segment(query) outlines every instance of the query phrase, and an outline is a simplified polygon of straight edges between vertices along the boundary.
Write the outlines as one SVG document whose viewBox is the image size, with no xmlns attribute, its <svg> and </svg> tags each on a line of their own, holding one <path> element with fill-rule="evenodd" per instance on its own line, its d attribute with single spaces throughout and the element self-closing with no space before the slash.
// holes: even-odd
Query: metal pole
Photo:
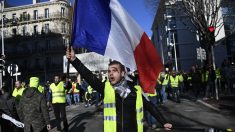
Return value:
<svg viewBox="0 0 235 132">
<path fill-rule="evenodd" d="M 212 58 L 213 68 L 214 72 L 216 70 L 215 63 L 214 49 L 214 48 L 212 45 L 211 48 Z M 216 100 L 219 100 L 218 92 L 218 88 L 216 84 L 216 79 L 214 82 L 215 86 L 216 98 Z"/>
<path fill-rule="evenodd" d="M 200 55 L 201 67 L 203 67 L 203 62 L 202 49 L 200 46 L 199 49 Z"/>
<path fill-rule="evenodd" d="M 1 4 L 2 6 L 2 31 L 1 29 L 2 37 L 2 55 L 5 55 L 4 50 L 4 33 L 3 28 L 4 24 L 3 20 L 4 22 L 3 16 L 4 4 L 4 0 L 3 0 Z"/>
<path fill-rule="evenodd" d="M 4 36 L 3 27 L 4 25 L 3 20 L 4 22 L 3 15 L 4 5 L 4 1 L 5 0 L 1 1 L 1 5 L 2 19 L 2 23 L 1 21 L 2 26 L 1 30 L 2 42 L 2 49 L 1 56 L 4 57 Z M 3 69 L 0 69 L 0 90 L 2 88 L 3 82 Z"/>
<path fill-rule="evenodd" d="M 161 53 L 162 55 L 161 54 L 162 58 L 163 66 L 165 64 L 164 61 L 164 53 L 163 49 L 162 36 L 160 36 L 161 49 Z"/>
<path fill-rule="evenodd" d="M 173 32 L 173 36 L 174 48 L 175 62 L 176 72 L 178 72 L 178 64 L 177 59 L 176 48 L 175 37 Z"/>
</svg>

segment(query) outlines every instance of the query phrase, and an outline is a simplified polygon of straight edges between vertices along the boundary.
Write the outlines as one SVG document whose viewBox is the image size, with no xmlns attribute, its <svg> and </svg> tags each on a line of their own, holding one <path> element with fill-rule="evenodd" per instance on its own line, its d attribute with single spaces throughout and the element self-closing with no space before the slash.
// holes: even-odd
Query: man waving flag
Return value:
<svg viewBox="0 0 235 132">
<path fill-rule="evenodd" d="M 128 14 L 123 8 L 117 0 L 81 0 L 77 1 L 75 0 L 74 19 L 72 37 L 72 45 L 75 47 L 81 47 L 89 49 L 89 50 L 97 53 L 111 58 L 120 62 L 124 65 L 132 70 L 138 70 L 140 82 L 140 84 L 145 92 L 154 93 L 154 89 L 159 72 L 162 70 L 162 65 L 160 57 L 157 53 L 155 48 L 151 42 L 146 34 L 139 26 Z"/>
</svg>

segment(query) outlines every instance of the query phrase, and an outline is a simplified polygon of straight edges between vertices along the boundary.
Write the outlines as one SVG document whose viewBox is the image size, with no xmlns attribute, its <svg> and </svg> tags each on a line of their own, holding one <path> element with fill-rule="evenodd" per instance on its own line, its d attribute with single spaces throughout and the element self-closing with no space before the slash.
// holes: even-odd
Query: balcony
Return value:
<svg viewBox="0 0 235 132">
<path fill-rule="evenodd" d="M 34 16 L 29 14 L 25 15 L 21 14 L 20 17 L 12 18 L 13 19 L 4 18 L 4 26 L 13 26 L 29 23 L 35 23 L 39 22 L 52 20 L 59 19 L 65 19 L 69 21 L 71 19 L 66 15 L 62 16 L 61 13 L 62 12 L 57 12 L 55 13 L 51 13 L 47 16 L 44 15 L 46 14 L 41 14 L 37 16 Z M 1 24 L 1 19 L 0 22 Z M 1 25 L 0 27 L 2 28 Z"/>
</svg>

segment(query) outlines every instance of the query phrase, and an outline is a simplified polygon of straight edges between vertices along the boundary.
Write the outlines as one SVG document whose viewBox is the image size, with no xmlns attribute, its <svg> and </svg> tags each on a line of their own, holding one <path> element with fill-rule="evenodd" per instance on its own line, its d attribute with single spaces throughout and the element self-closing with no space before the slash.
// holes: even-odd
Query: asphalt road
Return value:
<svg viewBox="0 0 235 132">
<path fill-rule="evenodd" d="M 205 127 L 206 131 L 210 128 L 223 129 L 231 128 L 235 131 L 235 113 L 228 111 L 216 111 L 210 108 L 205 106 L 198 102 L 186 99 L 182 99 L 181 104 L 170 101 L 168 101 L 163 105 L 159 106 L 162 113 L 167 120 L 172 123 L 175 129 L 171 131 L 185 132 L 196 131 L 203 131 Z M 84 104 L 79 104 L 81 105 L 71 106 L 66 108 L 67 112 L 67 117 L 69 124 L 69 132 L 103 132 L 102 110 L 97 109 L 94 105 L 87 108 L 84 107 Z M 54 126 L 55 120 L 54 116 L 53 111 L 50 113 L 52 125 L 53 129 L 50 131 L 54 132 L 56 131 L 55 124 Z M 149 127 L 145 128 L 147 132 L 163 131 L 163 129 L 159 129 L 151 130 Z"/>
</svg>

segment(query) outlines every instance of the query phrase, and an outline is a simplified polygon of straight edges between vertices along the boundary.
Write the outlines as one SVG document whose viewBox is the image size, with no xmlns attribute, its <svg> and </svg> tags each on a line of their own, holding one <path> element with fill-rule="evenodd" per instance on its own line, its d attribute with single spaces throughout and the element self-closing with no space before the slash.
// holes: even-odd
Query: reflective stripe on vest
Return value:
<svg viewBox="0 0 235 132">
<path fill-rule="evenodd" d="M 116 132 L 117 130 L 117 121 L 116 123 L 117 118 L 116 111 L 116 107 L 115 92 L 110 83 L 110 82 L 107 81 L 105 84 L 104 97 L 104 132 Z M 142 94 L 141 87 L 139 86 L 135 86 L 135 87 L 137 90 L 136 107 L 136 117 L 138 129 L 138 132 L 143 132 L 143 107 Z"/>
<path fill-rule="evenodd" d="M 153 94 L 148 93 L 148 96 L 151 97 L 157 96 L 157 93 L 155 89 Z"/>
<path fill-rule="evenodd" d="M 56 87 L 55 83 L 52 83 L 50 86 L 50 88 L 52 92 L 52 104 L 57 103 L 65 103 L 66 101 L 65 94 L 64 83 L 62 82 L 60 82 Z"/>
</svg>

